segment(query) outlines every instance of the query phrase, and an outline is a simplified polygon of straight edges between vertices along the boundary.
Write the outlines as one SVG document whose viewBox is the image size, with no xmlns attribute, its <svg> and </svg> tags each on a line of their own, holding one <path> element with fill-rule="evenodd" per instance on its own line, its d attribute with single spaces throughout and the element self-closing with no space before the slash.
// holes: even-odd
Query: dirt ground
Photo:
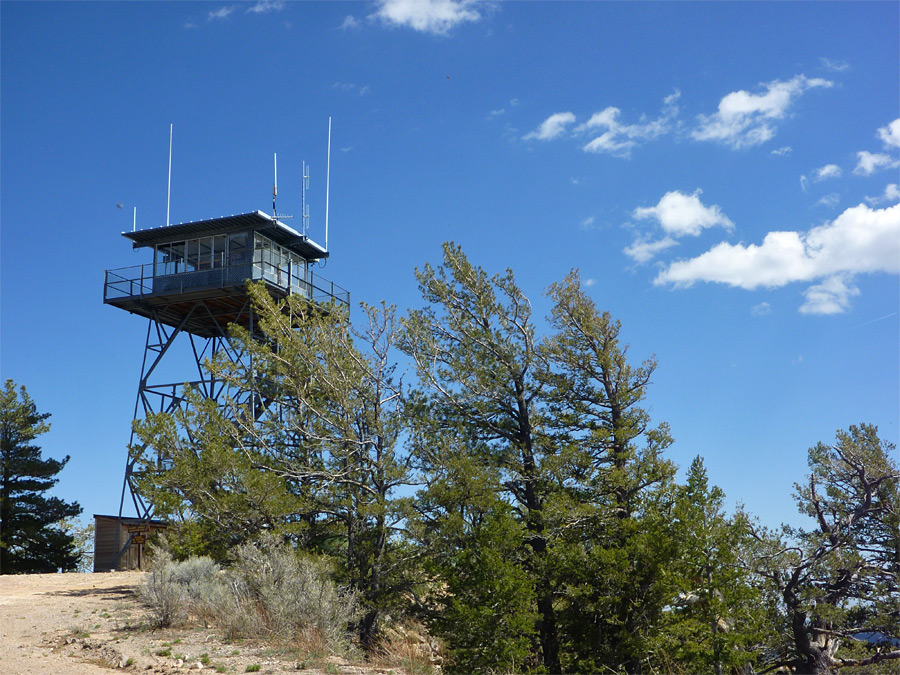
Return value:
<svg viewBox="0 0 900 675">
<path fill-rule="evenodd" d="M 305 672 L 310 675 L 403 675 L 406 671 L 400 667 L 352 664 L 337 657 L 324 654 L 308 654 L 259 643 L 224 641 L 213 629 L 187 628 L 172 630 L 149 630 L 145 610 L 137 599 L 136 589 L 144 577 L 141 572 L 115 572 L 100 574 L 74 574 L 0 575 L 0 671 L 5 675 L 108 675 L 110 669 L 136 673 L 182 673 L 186 670 L 228 673 L 260 672 L 267 673 Z"/>
</svg>

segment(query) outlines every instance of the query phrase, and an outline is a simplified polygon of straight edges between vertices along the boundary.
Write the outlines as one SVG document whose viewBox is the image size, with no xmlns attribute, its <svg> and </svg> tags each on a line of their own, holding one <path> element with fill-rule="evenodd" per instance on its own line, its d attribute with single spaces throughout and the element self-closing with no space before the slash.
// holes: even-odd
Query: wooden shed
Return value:
<svg viewBox="0 0 900 675">
<path fill-rule="evenodd" d="M 95 527 L 94 536 L 94 572 L 104 572 L 120 570 L 144 570 L 145 563 L 144 548 L 148 538 L 154 532 L 166 529 L 168 525 L 163 521 L 94 514 Z"/>
</svg>

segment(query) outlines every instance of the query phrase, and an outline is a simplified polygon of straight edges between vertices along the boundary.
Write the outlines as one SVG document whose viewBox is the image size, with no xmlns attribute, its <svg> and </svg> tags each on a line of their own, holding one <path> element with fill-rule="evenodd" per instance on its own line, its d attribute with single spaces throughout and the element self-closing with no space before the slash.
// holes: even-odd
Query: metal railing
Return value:
<svg viewBox="0 0 900 675">
<path fill-rule="evenodd" d="M 105 271 L 104 302 L 158 295 L 172 295 L 195 291 L 240 286 L 247 280 L 263 280 L 289 294 L 298 294 L 317 303 L 324 304 L 333 301 L 349 306 L 349 292 L 330 281 L 310 271 L 298 275 L 294 269 L 261 261 L 256 261 L 209 269 L 185 271 L 169 274 L 154 274 L 154 264 L 150 263 Z"/>
</svg>

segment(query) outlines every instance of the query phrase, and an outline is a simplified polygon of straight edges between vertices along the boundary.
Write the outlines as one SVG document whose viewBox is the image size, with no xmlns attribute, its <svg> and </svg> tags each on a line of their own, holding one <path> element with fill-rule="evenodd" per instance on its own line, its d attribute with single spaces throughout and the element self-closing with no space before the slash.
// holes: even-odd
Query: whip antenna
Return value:
<svg viewBox="0 0 900 675">
<path fill-rule="evenodd" d="M 325 250 L 327 253 L 328 247 L 328 229 L 329 201 L 330 179 L 330 158 L 331 136 L 331 116 L 329 116 L 328 133 L 327 165 L 326 176 L 326 199 L 325 222 Z"/>
</svg>

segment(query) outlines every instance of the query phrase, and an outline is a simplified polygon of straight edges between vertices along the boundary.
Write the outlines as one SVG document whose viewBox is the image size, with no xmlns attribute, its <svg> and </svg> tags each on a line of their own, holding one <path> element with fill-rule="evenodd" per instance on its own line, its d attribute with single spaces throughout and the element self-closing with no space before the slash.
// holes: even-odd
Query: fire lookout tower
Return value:
<svg viewBox="0 0 900 675">
<path fill-rule="evenodd" d="M 277 300 L 296 293 L 316 304 L 336 303 L 349 305 L 349 292 L 313 273 L 314 264 L 328 258 L 329 251 L 275 217 L 259 211 L 244 214 L 122 233 L 135 247 L 152 250 L 152 263 L 105 271 L 104 302 L 149 320 L 134 418 L 175 410 L 182 404 L 184 381 L 212 400 L 224 400 L 224 384 L 211 378 L 203 366 L 203 360 L 224 349 L 238 360 L 229 339 L 228 324 L 236 323 L 253 332 L 253 308 L 246 290 L 246 281 L 261 281 Z M 152 520 L 152 505 L 143 500 L 134 481 L 136 456 L 130 452 L 126 465 L 118 518 L 97 516 L 95 534 L 95 571 L 140 567 L 144 534 L 163 524 Z M 194 378 L 165 381 L 166 357 L 175 343 L 189 343 Z M 138 518 L 123 518 L 126 491 L 131 497 Z"/>
</svg>

